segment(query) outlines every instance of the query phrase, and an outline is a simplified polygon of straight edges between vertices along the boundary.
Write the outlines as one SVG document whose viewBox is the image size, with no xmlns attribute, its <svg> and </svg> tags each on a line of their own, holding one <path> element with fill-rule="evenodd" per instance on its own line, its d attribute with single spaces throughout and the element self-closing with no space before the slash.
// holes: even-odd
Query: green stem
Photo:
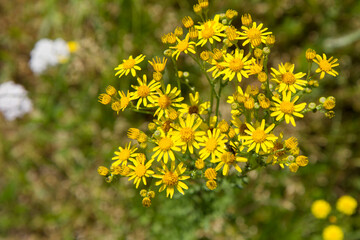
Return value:
<svg viewBox="0 0 360 240">
<path fill-rule="evenodd" d="M 218 119 L 219 117 L 219 107 L 221 92 L 223 88 L 228 82 L 222 83 L 220 79 L 220 84 L 219 89 L 218 96 L 216 96 L 217 100 L 216 105 L 216 115 Z"/>
<path fill-rule="evenodd" d="M 176 79 L 177 83 L 177 86 L 180 91 L 181 89 L 181 85 L 180 80 L 178 73 L 178 69 L 177 66 L 176 61 L 173 57 L 171 58 L 174 66 Z M 181 96 L 181 91 L 180 92 L 180 98 Z"/>
<path fill-rule="evenodd" d="M 269 85 L 270 85 L 270 79 L 268 75 L 268 70 L 267 66 L 268 60 L 268 55 L 266 55 L 264 59 L 264 65 L 263 63 L 264 69 L 264 70 L 267 76 L 266 87 L 266 94 L 267 98 L 272 99 L 271 93 Z"/>
<path fill-rule="evenodd" d="M 307 76 L 306 80 L 309 81 L 311 72 L 312 62 L 312 61 L 308 63 L 308 69 Z"/>
</svg>

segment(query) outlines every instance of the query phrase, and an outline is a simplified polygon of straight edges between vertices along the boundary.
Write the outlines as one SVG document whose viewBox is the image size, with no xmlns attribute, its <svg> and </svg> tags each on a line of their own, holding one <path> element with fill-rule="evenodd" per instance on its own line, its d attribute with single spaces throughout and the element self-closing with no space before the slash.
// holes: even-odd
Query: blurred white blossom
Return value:
<svg viewBox="0 0 360 240">
<path fill-rule="evenodd" d="M 31 100 L 27 96 L 27 92 L 22 85 L 16 84 L 11 81 L 10 81 L 0 84 L 0 111 L 4 116 L 7 120 L 11 121 L 15 119 L 24 115 L 32 110 L 32 104 Z"/>
<path fill-rule="evenodd" d="M 55 40 L 47 39 L 45 38 L 38 41 L 35 45 L 34 49 L 30 52 L 31 58 L 29 62 L 29 65 L 32 71 L 36 74 L 40 74 L 44 71 L 50 66 L 54 66 L 60 63 L 64 62 L 69 58 L 70 54 L 70 50 L 67 42 L 59 38 Z"/>
</svg>

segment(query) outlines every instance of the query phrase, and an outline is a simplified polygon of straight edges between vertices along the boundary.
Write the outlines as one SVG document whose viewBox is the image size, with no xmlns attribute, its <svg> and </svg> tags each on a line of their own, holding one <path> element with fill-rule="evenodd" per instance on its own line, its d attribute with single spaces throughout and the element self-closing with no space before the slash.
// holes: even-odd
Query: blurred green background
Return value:
<svg viewBox="0 0 360 240">
<path fill-rule="evenodd" d="M 327 77 L 321 81 L 321 87 L 313 94 L 313 102 L 321 96 L 336 96 L 337 102 L 335 118 L 328 120 L 320 113 L 306 115 L 296 129 L 289 127 L 288 132 L 297 136 L 303 153 L 309 157 L 310 164 L 295 174 L 273 167 L 249 174 L 249 184 L 241 189 L 225 181 L 215 192 L 191 190 L 185 196 L 167 200 L 163 194 L 157 194 L 150 209 L 143 208 L 138 192 L 126 179 L 108 184 L 96 172 L 98 165 L 109 165 L 115 149 L 127 141 L 126 130 L 130 127 L 144 128 L 148 120 L 137 114 L 125 112 L 117 116 L 113 111 L 97 102 L 97 97 L 109 83 L 127 90 L 129 84 L 114 77 L 113 68 L 130 55 L 161 56 L 164 49 L 159 37 L 181 24 L 181 18 L 187 15 L 197 19 L 192 10 L 193 1 L 98 0 L 86 1 L 75 0 L 61 1 L 12 0 L 0 2 L 0 82 L 12 80 L 26 87 L 34 105 L 33 112 L 13 122 L 8 122 L 0 115 L 0 238 L 5 239 L 290 239 L 321 239 L 321 231 L 326 222 L 314 219 L 310 213 L 311 202 L 322 197 L 334 206 L 336 199 L 343 194 L 353 195 L 359 202 L 360 182 L 360 40 L 360 2 L 356 0 L 312 0 L 238 1 L 232 0 L 210 1 L 210 11 L 213 15 L 233 8 L 241 14 L 250 13 L 255 21 L 260 21 L 274 33 L 277 42 L 272 51 L 270 66 L 276 66 L 281 61 L 295 62 L 297 71 L 306 71 L 304 53 L 308 47 L 340 59 L 339 78 Z M 36 42 L 43 37 L 53 39 L 60 38 L 78 41 L 81 48 L 68 63 L 51 68 L 42 76 L 35 76 L 28 67 L 29 55 Z M 338 224 L 343 226 L 347 239 L 360 239 L 360 218 L 358 213 L 354 216 L 339 220 Z M 240 16 L 233 24 L 240 27 Z"/>
</svg>

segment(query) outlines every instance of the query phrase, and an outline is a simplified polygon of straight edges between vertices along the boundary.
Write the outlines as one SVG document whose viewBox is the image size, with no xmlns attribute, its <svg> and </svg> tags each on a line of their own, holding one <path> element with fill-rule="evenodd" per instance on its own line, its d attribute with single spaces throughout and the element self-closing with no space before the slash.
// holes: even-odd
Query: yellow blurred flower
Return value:
<svg viewBox="0 0 360 240">
<path fill-rule="evenodd" d="M 314 216 L 319 219 L 324 219 L 327 217 L 331 210 L 331 206 L 330 205 L 327 201 L 323 200 L 317 200 L 315 201 L 314 201 L 311 207 L 311 211 Z"/>
</svg>

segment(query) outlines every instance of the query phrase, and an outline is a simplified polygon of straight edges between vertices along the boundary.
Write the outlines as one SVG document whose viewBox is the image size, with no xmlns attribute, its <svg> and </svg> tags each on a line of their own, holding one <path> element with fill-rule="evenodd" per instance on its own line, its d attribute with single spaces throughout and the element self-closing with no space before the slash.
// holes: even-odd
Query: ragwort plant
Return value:
<svg viewBox="0 0 360 240">
<path fill-rule="evenodd" d="M 99 97 L 99 102 L 110 107 L 118 113 L 127 109 L 154 116 L 154 120 L 148 124 L 148 129 L 130 128 L 127 133 L 128 137 L 133 140 L 115 152 L 114 161 L 109 168 L 102 166 L 98 167 L 98 173 L 110 182 L 120 177 L 124 177 L 133 182 L 136 188 L 142 187 L 140 194 L 143 198 L 142 205 L 149 207 L 156 191 L 166 191 L 166 196 L 173 198 L 175 190 L 183 195 L 187 189 L 195 185 L 202 185 L 204 191 L 216 189 L 220 181 L 226 177 L 233 181 L 244 178 L 250 171 L 272 165 L 277 164 L 294 172 L 308 164 L 308 158 L 300 153 L 297 139 L 293 136 L 286 137 L 281 133 L 277 135 L 273 132 L 285 123 L 296 127 L 296 121 L 306 113 L 320 111 L 330 118 L 334 116 L 335 97 L 322 97 L 319 104 L 302 102 L 303 96 L 310 94 L 327 74 L 334 76 L 339 75 L 333 68 L 339 65 L 333 57 L 328 58 L 325 54 L 319 55 L 312 49 L 308 49 L 305 56 L 308 62 L 307 72 L 298 72 L 292 62 L 280 63 L 277 68 L 269 69 L 268 63 L 275 40 L 273 33 L 261 23 L 253 22 L 250 14 L 241 15 L 242 26 L 232 26 L 233 19 L 238 16 L 238 12 L 230 9 L 213 17 L 208 17 L 208 0 L 200 0 L 193 7 L 195 13 L 200 20 L 196 24 L 191 16 L 185 16 L 182 20 L 183 27 L 177 26 L 174 31 L 163 35 L 161 41 L 167 48 L 161 58 L 157 56 L 148 61 L 153 71 L 145 74 L 141 67 L 146 56 L 142 54 L 124 59 L 115 69 L 115 76 L 121 77 L 131 75 L 132 79 L 131 88 L 124 91 L 109 85 Z M 208 82 L 209 94 L 202 96 L 189 78 L 189 72 L 178 71 L 178 61 L 180 57 L 191 57 Z M 221 100 L 226 101 L 231 112 L 231 120 L 224 119 L 220 109 Z M 171 76 L 164 74 L 169 63 L 173 64 L 175 75 Z M 228 97 L 223 94 L 226 88 L 233 92 Z M 245 79 L 252 84 L 247 86 L 241 86 Z M 183 91 L 190 92 L 188 100 L 184 95 Z M 311 68 L 315 63 L 317 67 L 314 73 Z"/>
</svg>

